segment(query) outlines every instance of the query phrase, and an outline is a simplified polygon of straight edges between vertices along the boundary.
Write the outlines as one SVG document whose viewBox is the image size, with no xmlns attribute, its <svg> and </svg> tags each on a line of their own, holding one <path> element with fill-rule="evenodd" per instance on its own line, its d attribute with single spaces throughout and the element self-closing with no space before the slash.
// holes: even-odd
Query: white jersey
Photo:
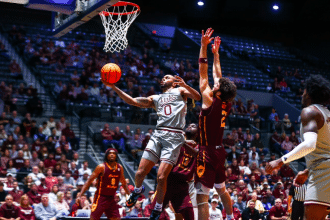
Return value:
<svg viewBox="0 0 330 220">
<path fill-rule="evenodd" d="M 158 118 L 156 128 L 164 127 L 182 129 L 184 129 L 186 123 L 185 118 L 187 110 L 187 107 L 186 102 L 181 95 L 181 94 L 178 88 L 174 88 L 167 92 L 158 95 L 154 95 L 153 98 L 154 105 L 157 112 Z"/>
<path fill-rule="evenodd" d="M 213 220 L 223 220 L 223 217 L 220 209 L 216 208 L 216 210 L 213 210 L 211 207 L 209 210 L 209 214 L 210 218 L 208 219 Z"/>
<path fill-rule="evenodd" d="M 314 151 L 309 154 L 305 156 L 307 167 L 309 169 L 313 169 L 317 166 L 321 164 L 324 160 L 329 160 L 330 158 L 330 111 L 324 106 L 317 104 L 312 105 L 319 109 L 321 112 L 324 118 L 324 123 L 323 127 L 319 130 L 318 131 L 317 139 L 316 148 Z M 304 132 L 302 126 L 301 125 L 301 134 L 302 136 Z"/>
</svg>

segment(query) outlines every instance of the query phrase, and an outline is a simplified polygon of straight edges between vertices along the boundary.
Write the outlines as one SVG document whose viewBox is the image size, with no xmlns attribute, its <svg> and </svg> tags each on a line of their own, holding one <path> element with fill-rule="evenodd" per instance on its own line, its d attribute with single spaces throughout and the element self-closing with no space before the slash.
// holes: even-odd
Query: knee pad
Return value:
<svg viewBox="0 0 330 220">
<path fill-rule="evenodd" d="M 219 193 L 219 197 L 220 196 L 226 192 L 226 189 L 225 182 L 218 184 L 214 184 L 214 186 L 216 189 L 220 189 L 221 191 L 221 193 Z"/>
<path fill-rule="evenodd" d="M 203 183 L 198 182 L 196 185 L 196 190 L 197 194 L 208 195 L 209 197 L 210 188 L 207 187 L 202 184 Z"/>
</svg>

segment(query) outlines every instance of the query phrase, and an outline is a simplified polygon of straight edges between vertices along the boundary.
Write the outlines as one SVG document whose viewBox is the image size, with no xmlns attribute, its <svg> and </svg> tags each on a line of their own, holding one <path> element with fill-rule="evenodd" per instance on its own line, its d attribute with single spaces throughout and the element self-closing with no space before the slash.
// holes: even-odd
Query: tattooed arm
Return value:
<svg viewBox="0 0 330 220">
<path fill-rule="evenodd" d="M 112 84 L 107 84 L 105 85 L 109 86 L 117 93 L 120 98 L 124 100 L 127 104 L 135 106 L 142 108 L 155 108 L 153 101 L 153 97 L 152 96 L 146 97 L 141 97 L 133 98 L 129 95 Z M 103 83 L 105 84 L 104 81 Z"/>
</svg>

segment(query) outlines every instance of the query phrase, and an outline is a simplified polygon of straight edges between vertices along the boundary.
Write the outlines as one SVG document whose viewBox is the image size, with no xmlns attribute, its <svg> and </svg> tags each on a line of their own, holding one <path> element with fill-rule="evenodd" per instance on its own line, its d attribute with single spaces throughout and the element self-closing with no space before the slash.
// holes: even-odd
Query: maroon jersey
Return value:
<svg viewBox="0 0 330 220">
<path fill-rule="evenodd" d="M 116 163 L 116 165 L 114 169 L 112 169 L 105 161 L 104 166 L 104 174 L 98 178 L 98 185 L 97 190 L 95 194 L 106 196 L 114 196 L 116 193 L 117 188 L 118 190 L 118 186 L 121 174 L 121 170 L 122 168 L 120 164 Z"/>
<path fill-rule="evenodd" d="M 176 164 L 172 170 L 168 177 L 168 180 L 172 180 L 176 182 L 180 181 L 181 182 L 186 182 L 192 180 L 196 167 L 196 158 L 188 152 L 191 150 L 184 144 L 181 148 L 177 163 Z"/>
<path fill-rule="evenodd" d="M 199 129 L 200 141 L 200 145 L 205 146 L 218 146 L 222 145 L 223 134 L 225 125 L 225 121 L 231 109 L 231 103 L 225 102 L 217 98 L 213 98 L 213 102 L 211 106 L 206 109 L 202 109 L 199 118 Z"/>
</svg>

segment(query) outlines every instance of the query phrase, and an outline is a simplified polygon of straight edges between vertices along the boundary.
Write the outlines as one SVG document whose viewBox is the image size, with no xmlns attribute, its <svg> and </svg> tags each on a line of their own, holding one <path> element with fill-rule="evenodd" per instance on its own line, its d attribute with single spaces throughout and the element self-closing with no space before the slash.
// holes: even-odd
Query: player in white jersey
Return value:
<svg viewBox="0 0 330 220">
<path fill-rule="evenodd" d="M 329 211 L 330 205 L 330 119 L 330 112 L 324 105 L 329 104 L 330 98 L 330 85 L 329 81 L 319 75 L 311 75 L 305 82 L 305 89 L 302 98 L 303 109 L 301 113 L 301 133 L 303 136 L 303 142 L 296 147 L 290 152 L 283 156 L 279 159 L 271 162 L 266 167 L 266 171 L 270 174 L 275 169 L 279 169 L 284 163 L 288 163 L 305 156 L 307 165 L 307 169 L 298 173 L 294 181 L 294 184 L 299 185 L 303 184 L 308 178 L 308 182 L 304 205 L 305 207 L 305 219 L 310 220 L 324 220 Z"/>
<path fill-rule="evenodd" d="M 157 192 L 155 209 L 151 213 L 150 219 L 158 219 L 162 209 L 162 205 L 166 191 L 167 177 L 176 163 L 179 155 L 181 146 L 185 141 L 183 129 L 185 126 L 186 105 L 187 97 L 198 101 L 202 98 L 197 91 L 186 84 L 183 79 L 178 76 L 165 75 L 160 84 L 163 93 L 159 95 L 155 95 L 147 97 L 141 97 L 133 98 L 118 88 L 113 84 L 102 82 L 106 85 L 110 87 L 127 103 L 131 105 L 143 108 L 152 108 L 156 110 L 158 117 L 156 128 L 144 152 L 135 176 L 135 187 L 134 191 L 130 196 L 126 203 L 126 207 L 132 207 L 136 202 L 141 193 L 145 190 L 142 184 L 145 177 L 159 160 L 161 161 L 157 175 Z"/>
</svg>

